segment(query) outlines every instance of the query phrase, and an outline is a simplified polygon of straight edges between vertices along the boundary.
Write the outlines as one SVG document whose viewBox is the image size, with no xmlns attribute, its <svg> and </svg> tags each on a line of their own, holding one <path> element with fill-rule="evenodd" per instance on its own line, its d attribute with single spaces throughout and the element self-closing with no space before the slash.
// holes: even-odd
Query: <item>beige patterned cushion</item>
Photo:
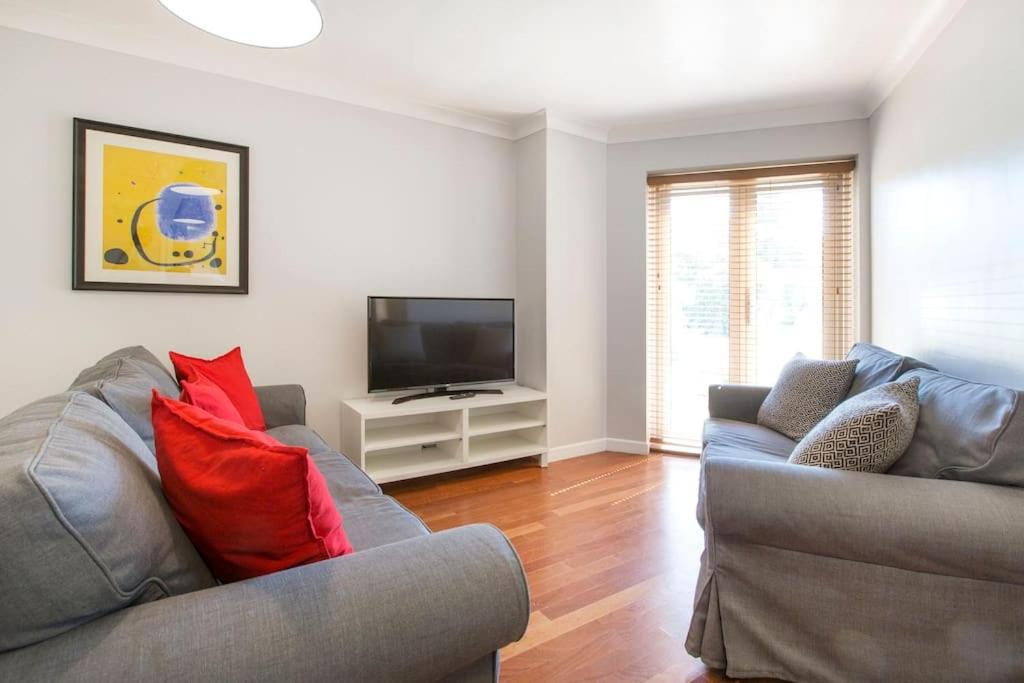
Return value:
<svg viewBox="0 0 1024 683">
<path fill-rule="evenodd" d="M 846 400 L 813 429 L 807 435 L 795 448 L 789 459 L 790 463 L 802 464 L 837 469 L 879 473 L 887 471 L 904 453 L 912 440 L 919 416 L 918 389 L 920 381 L 917 376 L 881 385 Z"/>
<path fill-rule="evenodd" d="M 858 360 L 812 360 L 799 353 L 784 366 L 776 383 L 759 409 L 757 422 L 796 440 L 801 439 L 845 398 L 850 388 Z"/>
</svg>

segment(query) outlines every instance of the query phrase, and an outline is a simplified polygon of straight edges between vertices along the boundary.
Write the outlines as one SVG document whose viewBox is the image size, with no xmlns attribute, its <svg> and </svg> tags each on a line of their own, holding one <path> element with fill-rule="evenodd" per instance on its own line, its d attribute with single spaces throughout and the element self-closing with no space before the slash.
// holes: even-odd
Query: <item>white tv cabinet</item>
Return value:
<svg viewBox="0 0 1024 683">
<path fill-rule="evenodd" d="M 393 406 L 394 394 L 347 400 L 342 403 L 342 452 L 379 483 L 384 483 L 456 470 L 529 456 L 539 456 L 541 466 L 547 466 L 547 400 L 544 392 L 517 385 L 500 385 L 503 395 L 478 395 L 471 398 L 452 400 L 447 397 L 425 398 Z"/>
</svg>

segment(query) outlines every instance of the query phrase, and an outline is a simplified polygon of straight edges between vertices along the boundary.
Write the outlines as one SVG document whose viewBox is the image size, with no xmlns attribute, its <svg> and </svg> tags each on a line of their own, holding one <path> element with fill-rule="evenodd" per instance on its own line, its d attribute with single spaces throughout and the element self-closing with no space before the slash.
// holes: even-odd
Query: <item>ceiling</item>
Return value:
<svg viewBox="0 0 1024 683">
<path fill-rule="evenodd" d="M 291 50 L 269 50 L 233 44 L 196 30 L 169 13 L 155 0 L 0 0 L 0 24 L 216 73 L 400 113 L 511 138 L 529 132 L 539 110 L 589 135 L 614 141 L 863 117 L 870 114 L 965 0 L 372 0 L 318 0 L 326 23 L 321 37 L 312 44 Z"/>
</svg>

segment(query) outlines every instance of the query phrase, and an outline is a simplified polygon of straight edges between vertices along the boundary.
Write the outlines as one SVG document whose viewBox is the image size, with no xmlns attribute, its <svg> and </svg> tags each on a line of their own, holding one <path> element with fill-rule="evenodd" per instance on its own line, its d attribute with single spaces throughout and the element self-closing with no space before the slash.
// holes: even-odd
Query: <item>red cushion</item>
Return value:
<svg viewBox="0 0 1024 683">
<path fill-rule="evenodd" d="M 221 388 L 238 410 L 246 426 L 252 429 L 265 430 L 265 423 L 261 407 L 250 379 L 244 365 L 240 348 L 236 347 L 223 355 L 209 360 L 186 356 L 172 351 L 169 355 L 178 381 L 195 381 L 200 373 Z"/>
<path fill-rule="evenodd" d="M 304 448 L 283 445 L 268 435 L 213 416 L 199 408 L 161 396 L 154 390 L 151 402 L 157 459 L 163 490 L 173 512 L 215 576 L 227 583 L 349 553 L 353 551 L 324 479 Z"/>
<path fill-rule="evenodd" d="M 200 373 L 194 381 L 181 381 L 182 390 L 179 400 L 184 403 L 198 407 L 216 417 L 227 420 L 244 427 L 245 423 L 238 410 L 223 390 L 216 384 Z"/>
</svg>

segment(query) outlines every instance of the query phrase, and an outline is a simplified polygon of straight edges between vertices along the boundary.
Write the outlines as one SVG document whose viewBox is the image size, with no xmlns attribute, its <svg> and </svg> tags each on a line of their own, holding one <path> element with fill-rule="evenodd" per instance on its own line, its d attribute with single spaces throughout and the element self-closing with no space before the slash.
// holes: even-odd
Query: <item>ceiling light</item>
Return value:
<svg viewBox="0 0 1024 683">
<path fill-rule="evenodd" d="M 309 43 L 319 35 L 323 26 L 323 20 L 315 0 L 158 0 L 164 7 L 181 19 L 204 31 L 229 40 L 258 47 L 278 48 L 295 47 Z"/>
</svg>

